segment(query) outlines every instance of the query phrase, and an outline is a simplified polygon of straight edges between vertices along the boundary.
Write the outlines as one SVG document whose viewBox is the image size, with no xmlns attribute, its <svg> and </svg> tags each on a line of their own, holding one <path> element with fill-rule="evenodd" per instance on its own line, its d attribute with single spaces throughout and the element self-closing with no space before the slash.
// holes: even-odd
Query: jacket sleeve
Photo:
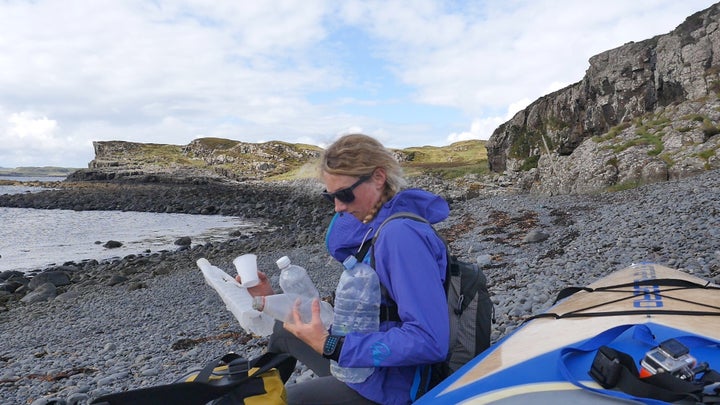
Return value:
<svg viewBox="0 0 720 405">
<path fill-rule="evenodd" d="M 387 288 L 389 294 L 398 305 L 398 314 L 403 322 L 376 333 L 365 334 L 351 333 L 347 335 L 341 353 L 339 365 L 353 367 L 392 367 L 434 363 L 444 360 L 448 352 L 449 340 L 449 324 L 447 304 L 443 284 L 446 268 L 446 250 L 444 244 L 427 224 L 407 219 L 398 219 L 388 223 L 383 229 L 374 245 L 375 267 L 381 284 Z"/>
</svg>

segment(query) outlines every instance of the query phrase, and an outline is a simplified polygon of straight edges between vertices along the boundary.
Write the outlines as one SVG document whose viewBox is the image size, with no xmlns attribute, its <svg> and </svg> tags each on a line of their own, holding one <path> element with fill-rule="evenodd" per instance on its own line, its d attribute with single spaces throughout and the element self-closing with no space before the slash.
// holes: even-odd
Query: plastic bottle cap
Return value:
<svg viewBox="0 0 720 405">
<path fill-rule="evenodd" d="M 288 256 L 284 256 L 282 257 L 276 261 L 277 266 L 281 269 L 282 269 L 289 266 L 291 263 L 291 262 Z"/>
<path fill-rule="evenodd" d="M 353 255 L 349 255 L 343 262 L 343 266 L 348 270 L 352 269 L 358 263 L 357 258 Z"/>
</svg>

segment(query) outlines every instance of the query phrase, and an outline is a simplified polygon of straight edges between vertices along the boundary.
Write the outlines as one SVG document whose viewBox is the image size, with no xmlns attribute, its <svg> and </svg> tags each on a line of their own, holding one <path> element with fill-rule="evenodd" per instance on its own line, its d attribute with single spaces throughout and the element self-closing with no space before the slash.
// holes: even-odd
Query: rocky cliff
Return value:
<svg viewBox="0 0 720 405">
<path fill-rule="evenodd" d="M 94 141 L 95 159 L 89 163 L 89 168 L 77 171 L 67 178 L 71 181 L 102 180 L 119 180 L 151 182 L 205 183 L 215 181 L 235 180 L 239 181 L 263 179 L 292 171 L 296 171 L 319 157 L 321 148 L 309 145 L 293 144 L 275 141 L 257 144 L 217 138 L 199 138 L 184 146 L 178 145 L 140 143 L 121 141 Z"/>
<path fill-rule="evenodd" d="M 637 43 L 629 43 L 592 57 L 584 78 L 579 82 L 538 99 L 495 130 L 487 145 L 489 166 L 492 171 L 522 177 L 527 187 L 547 194 L 592 192 L 622 183 L 647 182 L 683 177 L 704 170 L 720 167 L 719 146 L 720 94 L 720 3 L 689 17 L 672 32 Z"/>
<path fill-rule="evenodd" d="M 185 146 L 117 141 L 94 141 L 95 156 L 86 169 L 79 170 L 68 177 L 68 181 L 101 181 L 181 183 L 202 184 L 233 181 L 272 180 L 285 180 L 317 178 L 317 161 L 323 149 L 316 146 L 275 141 L 256 144 L 217 138 L 200 138 Z M 442 147 L 424 146 L 392 151 L 409 176 L 414 177 L 429 175 L 437 177 L 487 173 L 487 158 L 484 140 L 468 140 Z"/>
</svg>

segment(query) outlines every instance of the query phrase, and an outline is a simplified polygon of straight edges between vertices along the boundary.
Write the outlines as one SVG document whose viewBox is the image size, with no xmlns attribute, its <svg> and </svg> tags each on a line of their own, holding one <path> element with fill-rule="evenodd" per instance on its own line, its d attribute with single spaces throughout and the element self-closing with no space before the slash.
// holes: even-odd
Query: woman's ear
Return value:
<svg viewBox="0 0 720 405">
<path fill-rule="evenodd" d="M 386 180 L 387 178 L 385 169 L 381 167 L 377 167 L 373 172 L 371 178 L 373 183 L 379 188 L 384 188 L 385 186 Z"/>
</svg>

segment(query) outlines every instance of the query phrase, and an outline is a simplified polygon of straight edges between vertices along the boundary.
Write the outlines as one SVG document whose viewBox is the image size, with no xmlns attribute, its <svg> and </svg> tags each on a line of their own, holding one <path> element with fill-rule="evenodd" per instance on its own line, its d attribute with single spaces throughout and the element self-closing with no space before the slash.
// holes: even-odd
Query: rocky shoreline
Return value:
<svg viewBox="0 0 720 405">
<path fill-rule="evenodd" d="M 4 338 L 0 348 L 0 403 L 51 403 L 55 397 L 79 405 L 107 392 L 171 382 L 193 368 L 230 350 L 254 356 L 263 350 L 266 340 L 245 334 L 211 288 L 206 285 L 195 263 L 200 256 L 229 271 L 234 257 L 244 253 L 257 253 L 259 266 L 276 282 L 277 273 L 274 261 L 285 254 L 308 269 L 323 295 L 331 295 L 341 269 L 325 252 L 322 239 L 333 209 L 317 197 L 320 185 L 309 182 L 234 185 L 220 184 L 183 185 L 100 183 L 66 186 L 54 191 L 0 197 L 0 206 L 81 209 L 109 209 L 230 215 L 264 219 L 269 227 L 265 231 L 242 235 L 221 243 L 189 246 L 178 251 L 126 257 L 117 261 L 69 263 L 45 270 L 68 275 L 68 283 L 59 283 L 54 300 L 25 304 L 18 293 L 0 294 L 0 330 Z M 497 316 L 492 335 L 495 341 L 517 327 L 522 320 L 550 306 L 558 290 L 568 285 L 583 285 L 634 262 L 652 261 L 715 280 L 720 272 L 720 170 L 676 181 L 659 183 L 621 192 L 590 195 L 545 197 L 515 192 L 512 188 L 462 189 L 445 184 L 420 184 L 451 200 L 451 218 L 438 226 L 458 255 L 482 265 L 489 279 Z M 312 374 L 299 367 L 297 379 L 310 378 Z"/>
</svg>

